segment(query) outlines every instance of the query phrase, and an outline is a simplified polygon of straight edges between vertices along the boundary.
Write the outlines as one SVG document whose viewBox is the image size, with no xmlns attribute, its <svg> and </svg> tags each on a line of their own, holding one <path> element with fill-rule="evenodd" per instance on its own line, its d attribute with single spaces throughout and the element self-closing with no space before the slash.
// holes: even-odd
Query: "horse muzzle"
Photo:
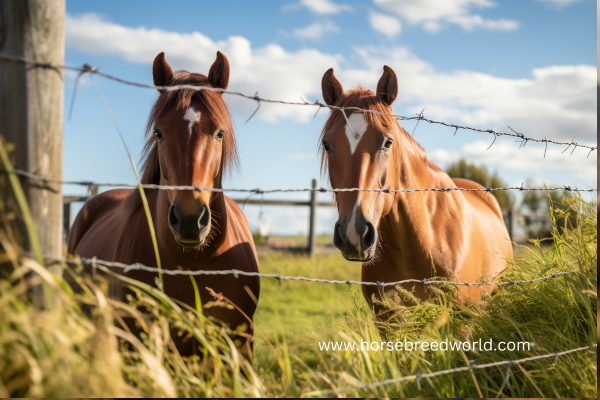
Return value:
<svg viewBox="0 0 600 400">
<path fill-rule="evenodd" d="M 372 223 L 366 221 L 352 221 L 354 226 L 349 226 L 349 223 L 336 223 L 334 234 L 334 244 L 341 252 L 345 259 L 349 261 L 363 262 L 367 262 L 371 260 L 375 254 L 377 239 L 377 232 Z"/>
<path fill-rule="evenodd" d="M 189 213 L 185 213 L 179 204 L 173 203 L 169 209 L 168 220 L 169 226 L 177 243 L 182 246 L 187 247 L 195 247 L 203 244 L 210 230 L 211 214 L 209 208 L 204 204 L 200 204 L 197 212 Z"/>
</svg>

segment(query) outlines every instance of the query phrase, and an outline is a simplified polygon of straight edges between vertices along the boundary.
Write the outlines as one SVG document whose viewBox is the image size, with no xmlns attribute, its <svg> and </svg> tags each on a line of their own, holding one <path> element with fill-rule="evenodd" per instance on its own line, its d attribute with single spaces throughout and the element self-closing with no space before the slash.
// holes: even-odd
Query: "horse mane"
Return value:
<svg viewBox="0 0 600 400">
<path fill-rule="evenodd" d="M 158 119 L 159 119 L 174 107 L 179 110 L 188 108 L 193 99 L 199 99 L 207 108 L 216 120 L 224 129 L 224 134 L 222 148 L 222 156 L 220 172 L 223 177 L 232 167 L 236 171 L 239 167 L 238 152 L 230 113 L 221 93 L 209 91 L 189 89 L 181 89 L 181 90 L 161 92 L 151 110 L 145 129 L 145 144 L 142 151 L 140 172 L 141 170 L 141 184 L 159 184 L 161 175 L 160 170 L 157 139 L 153 133 L 153 128 Z M 167 86 L 186 85 L 214 87 L 205 75 L 180 70 L 173 73 L 173 78 Z M 130 196 L 130 204 L 135 208 L 142 205 L 138 190 L 134 190 Z"/>
<path fill-rule="evenodd" d="M 392 156 L 395 161 L 396 176 L 399 177 L 401 172 L 400 163 L 401 156 L 400 151 L 410 151 L 418 155 L 428 165 L 438 169 L 429 159 L 425 151 L 400 125 L 397 118 L 386 115 L 365 112 L 364 115 L 366 121 L 381 130 L 392 134 L 397 145 L 392 146 Z M 361 86 L 357 86 L 347 91 L 337 99 L 334 106 L 339 107 L 355 107 L 366 110 L 371 110 L 382 113 L 389 114 L 394 114 L 392 107 L 384 103 L 375 93 L 368 89 Z M 326 132 L 333 129 L 343 129 L 347 123 L 346 119 L 351 113 L 356 111 L 345 111 L 332 109 L 329 119 L 327 120 L 321 133 L 319 144 L 319 150 L 321 158 L 321 173 L 325 175 L 328 167 L 327 158 L 327 152 L 323 151 L 321 143 Z M 346 112 L 346 117 L 341 113 Z"/>
</svg>

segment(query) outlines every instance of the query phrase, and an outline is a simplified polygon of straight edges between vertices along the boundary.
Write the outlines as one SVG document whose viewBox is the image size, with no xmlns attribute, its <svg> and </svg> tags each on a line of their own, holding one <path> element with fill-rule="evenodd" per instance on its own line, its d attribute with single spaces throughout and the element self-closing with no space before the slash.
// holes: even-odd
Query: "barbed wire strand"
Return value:
<svg viewBox="0 0 600 400">
<path fill-rule="evenodd" d="M 370 389 L 394 383 L 399 383 L 407 381 L 433 377 L 459 372 L 467 371 L 475 369 L 482 369 L 506 365 L 508 372 L 512 366 L 530 361 L 554 357 L 556 359 L 561 356 L 572 353 L 587 350 L 591 351 L 591 349 L 597 347 L 597 343 L 592 345 L 559 352 L 535 356 L 514 360 L 497 362 L 479 365 L 473 362 L 469 366 L 450 369 L 427 373 L 418 373 L 414 375 L 388 379 L 378 382 L 362 384 L 356 386 L 316 391 L 304 394 L 305 396 L 314 395 L 319 395 L 337 394 L 351 390 Z"/>
<path fill-rule="evenodd" d="M 263 190 L 259 188 L 251 189 L 223 188 L 205 188 L 194 186 L 181 186 L 150 184 L 142 184 L 141 186 L 146 189 L 171 190 L 183 190 L 215 192 L 244 192 L 258 194 L 278 193 L 301 192 L 349 192 L 353 191 L 366 192 L 396 193 L 417 192 L 449 192 L 454 191 L 487 192 L 515 190 L 522 191 L 547 191 L 560 190 L 572 192 L 597 192 L 597 188 L 587 189 L 579 189 L 564 185 L 562 187 L 526 188 L 522 186 L 518 187 L 490 188 L 470 189 L 472 188 L 429 188 L 407 189 L 381 189 L 347 188 L 330 189 L 322 188 L 282 189 L 275 189 Z M 12 173 L 3 168 L 0 168 L 0 172 L 11 173 L 31 179 L 47 183 L 67 185 L 94 186 L 136 188 L 140 187 L 134 184 L 118 183 L 107 183 L 88 181 L 70 181 L 54 179 L 43 177 L 30 172 L 18 169 L 14 169 Z"/>
<path fill-rule="evenodd" d="M 572 140 L 571 142 L 562 142 L 546 139 L 538 139 L 527 137 L 523 134 L 515 131 L 509 126 L 508 128 L 513 132 L 500 132 L 490 129 L 482 129 L 437 121 L 425 118 L 422 112 L 413 117 L 408 117 L 371 110 L 362 109 L 358 107 L 340 107 L 326 104 L 316 101 L 312 103 L 305 100 L 301 102 L 295 102 L 262 98 L 258 96 L 258 92 L 253 96 L 239 92 L 218 88 L 194 85 L 157 86 L 139 83 L 119 78 L 115 76 L 101 72 L 98 67 L 92 66 L 85 64 L 81 67 L 54 64 L 34 61 L 23 57 L 5 54 L 0 54 L 0 59 L 3 59 L 23 63 L 37 67 L 57 69 L 65 69 L 79 71 L 83 74 L 87 73 L 96 74 L 123 84 L 143 88 L 155 89 L 162 91 L 173 91 L 185 89 L 219 92 L 237 96 L 244 98 L 253 100 L 258 102 L 257 108 L 248 120 L 257 112 L 261 102 L 280 104 L 303 106 L 316 106 L 320 108 L 328 108 L 331 110 L 344 110 L 383 115 L 395 118 L 399 120 L 417 120 L 417 123 L 421 121 L 445 126 L 455 128 L 454 136 L 459 129 L 491 134 L 495 136 L 494 141 L 496 137 L 505 136 L 518 138 L 521 142 L 520 147 L 522 147 L 529 141 L 541 143 L 561 145 L 569 147 L 574 146 L 573 150 L 578 147 L 590 149 L 588 158 L 592 151 L 597 150 L 597 146 L 579 144 Z"/>
<path fill-rule="evenodd" d="M 380 288 L 406 283 L 420 283 L 425 285 L 436 284 L 449 284 L 457 286 L 478 286 L 493 285 L 497 286 L 533 283 L 571 273 L 574 271 L 557 272 L 553 274 L 529 280 L 519 280 L 495 282 L 491 281 L 487 282 L 456 282 L 441 280 L 424 279 L 420 280 L 416 279 L 409 279 L 392 282 L 376 282 L 345 280 L 332 280 L 317 278 L 312 278 L 301 276 L 287 276 L 279 274 L 268 274 L 264 273 L 243 271 L 234 269 L 230 270 L 178 270 L 160 269 L 144 265 L 139 263 L 129 264 L 98 259 L 96 257 L 88 258 L 82 257 L 81 260 L 82 265 L 96 268 L 100 265 L 111 268 L 116 268 L 123 269 L 123 273 L 127 273 L 133 270 L 139 270 L 157 273 L 161 273 L 174 276 L 178 275 L 187 276 L 210 275 L 232 275 L 237 278 L 239 275 L 245 276 L 267 278 L 271 278 L 279 280 L 302 281 L 332 284 L 376 286 Z M 77 263 L 79 259 L 73 258 L 65 258 L 58 261 L 65 262 Z"/>
</svg>

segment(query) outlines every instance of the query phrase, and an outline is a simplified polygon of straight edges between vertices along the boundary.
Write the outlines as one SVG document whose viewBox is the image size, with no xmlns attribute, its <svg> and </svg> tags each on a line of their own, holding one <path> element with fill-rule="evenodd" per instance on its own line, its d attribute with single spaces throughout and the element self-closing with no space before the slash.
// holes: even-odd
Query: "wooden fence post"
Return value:
<svg viewBox="0 0 600 400">
<path fill-rule="evenodd" d="M 309 226 L 308 249 L 308 253 L 311 257 L 314 253 L 316 245 L 315 230 L 317 201 L 316 200 L 316 191 L 310 191 L 310 205 Z M 317 180 L 313 178 L 311 186 L 315 190 L 317 187 Z"/>
<path fill-rule="evenodd" d="M 98 195 L 99 190 L 99 186 L 96 184 L 90 184 L 89 187 L 88 195 L 84 197 L 70 196 L 63 196 L 63 228 L 62 235 L 64 244 L 67 244 L 68 235 L 70 227 L 71 213 L 71 203 L 75 201 L 82 201 L 86 202 L 91 198 Z"/>
<path fill-rule="evenodd" d="M 10 155 L 15 167 L 52 179 L 62 179 L 63 74 L 63 70 L 59 68 L 35 66 L 16 61 L 0 60 L 0 135 L 16 146 Z M 0 5 L 0 52 L 38 62 L 64 65 L 64 34 L 65 0 L 1 0 Z M 45 184 L 21 179 L 36 226 L 43 256 L 59 259 L 62 255 L 62 211 L 62 187 L 58 184 Z M 22 223 L 17 228 L 27 251 L 31 250 L 27 233 Z M 48 267 L 55 273 L 63 272 L 59 263 Z M 4 202 L 14 208 L 14 202 Z"/>
</svg>

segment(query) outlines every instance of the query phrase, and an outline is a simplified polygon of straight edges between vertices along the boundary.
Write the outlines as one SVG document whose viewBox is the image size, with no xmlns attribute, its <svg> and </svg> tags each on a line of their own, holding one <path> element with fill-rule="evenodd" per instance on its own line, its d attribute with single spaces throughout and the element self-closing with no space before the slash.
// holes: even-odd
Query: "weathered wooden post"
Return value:
<svg viewBox="0 0 600 400">
<path fill-rule="evenodd" d="M 52 179 L 62 179 L 63 77 L 63 70 L 58 68 L 35 66 L 16 61 L 0 60 L 0 135 L 15 146 L 10 159 L 16 167 Z M 38 62 L 59 65 L 64 65 L 64 34 L 65 0 L 1 0 L 0 5 L 0 53 L 20 57 Z M 62 255 L 62 189 L 60 184 L 44 184 L 23 179 L 23 184 L 37 230 L 42 252 L 46 257 L 59 259 Z M 31 247 L 26 230 L 22 224 L 18 229 L 25 242 L 25 248 L 30 251 Z M 56 273 L 61 273 L 60 263 L 49 267 Z"/>
<path fill-rule="evenodd" d="M 309 228 L 308 249 L 308 253 L 311 257 L 314 253 L 316 245 L 315 231 L 316 227 L 316 210 L 317 206 L 316 195 L 316 191 L 310 191 L 310 200 L 309 207 L 310 205 Z M 311 186 L 313 190 L 317 188 L 317 179 L 312 179 L 312 183 Z"/>
<path fill-rule="evenodd" d="M 84 197 L 63 196 L 63 229 L 62 233 L 63 241 L 66 245 L 67 243 L 68 235 L 70 227 L 71 213 L 71 204 L 76 201 L 83 201 L 87 202 L 91 198 L 97 195 L 99 191 L 99 186 L 95 184 L 90 184 L 89 187 L 88 195 Z"/>
</svg>

